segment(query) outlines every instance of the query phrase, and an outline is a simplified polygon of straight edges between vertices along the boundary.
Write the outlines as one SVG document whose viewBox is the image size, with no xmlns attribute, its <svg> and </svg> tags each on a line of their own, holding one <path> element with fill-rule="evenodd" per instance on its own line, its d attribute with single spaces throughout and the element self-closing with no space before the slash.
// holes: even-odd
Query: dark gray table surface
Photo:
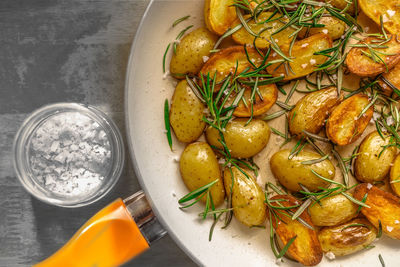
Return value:
<svg viewBox="0 0 400 267">
<path fill-rule="evenodd" d="M 31 197 L 21 186 L 14 173 L 12 163 L 12 144 L 14 136 L 25 117 L 35 109 L 49 103 L 62 102 L 78 102 L 94 105 L 110 115 L 116 122 L 123 134 L 125 134 L 124 115 L 124 82 L 127 63 L 132 40 L 149 0 L 0 0 L 0 204 L 0 266 L 29 266 L 49 256 L 65 243 L 82 224 L 98 210 L 117 197 L 125 197 L 141 189 L 132 168 L 128 151 L 125 169 L 115 189 L 100 201 L 87 207 L 72 209 L 59 208 L 45 204 Z M 175 244 L 170 237 L 166 236 L 152 246 L 150 250 L 128 263 L 127 266 L 193 266 L 194 264 Z"/>
</svg>

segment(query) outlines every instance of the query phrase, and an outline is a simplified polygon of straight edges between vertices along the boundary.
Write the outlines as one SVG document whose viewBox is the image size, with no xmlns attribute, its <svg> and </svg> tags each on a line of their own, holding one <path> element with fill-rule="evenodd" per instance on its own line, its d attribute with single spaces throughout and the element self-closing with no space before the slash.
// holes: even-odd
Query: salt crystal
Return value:
<svg viewBox="0 0 400 267">
<path fill-rule="evenodd" d="M 389 17 L 393 17 L 395 15 L 396 11 L 391 10 L 387 10 L 387 15 L 388 13 Z"/>
<path fill-rule="evenodd" d="M 314 59 L 310 59 L 310 63 L 311 65 L 315 65 L 316 64 L 316 60 Z"/>
<path fill-rule="evenodd" d="M 394 222 L 395 224 L 399 224 L 400 222 L 399 220 L 395 220 Z"/>
<path fill-rule="evenodd" d="M 386 228 L 388 232 L 392 232 L 392 231 L 394 228 L 395 227 L 387 226 Z"/>
<path fill-rule="evenodd" d="M 382 22 L 384 23 L 389 21 L 389 18 L 385 15 L 387 14 L 383 14 L 382 18 Z"/>
<path fill-rule="evenodd" d="M 209 59 L 209 57 L 208 56 L 204 56 L 202 57 L 203 61 L 203 62 L 207 62 Z"/>
<path fill-rule="evenodd" d="M 335 254 L 330 251 L 326 253 L 325 252 L 325 257 L 329 259 L 330 260 L 334 260 L 336 258 Z"/>
<path fill-rule="evenodd" d="M 389 125 L 393 125 L 394 124 L 394 120 L 392 116 L 389 116 L 386 121 L 387 121 L 388 126 Z"/>
<path fill-rule="evenodd" d="M 310 44 L 308 43 L 304 43 L 306 44 L 302 44 L 301 47 L 304 48 L 308 46 Z"/>
<path fill-rule="evenodd" d="M 370 190 L 372 188 L 372 184 L 370 183 L 367 184 L 367 189 Z"/>
<path fill-rule="evenodd" d="M 308 65 L 309 64 L 305 63 L 300 66 L 304 69 L 308 66 Z"/>
<path fill-rule="evenodd" d="M 322 31 L 324 34 L 328 34 L 328 30 L 327 29 L 323 29 Z"/>
<path fill-rule="evenodd" d="M 164 81 L 170 74 L 169 70 L 168 72 L 167 70 L 163 75 L 162 79 L 163 78 Z"/>
</svg>

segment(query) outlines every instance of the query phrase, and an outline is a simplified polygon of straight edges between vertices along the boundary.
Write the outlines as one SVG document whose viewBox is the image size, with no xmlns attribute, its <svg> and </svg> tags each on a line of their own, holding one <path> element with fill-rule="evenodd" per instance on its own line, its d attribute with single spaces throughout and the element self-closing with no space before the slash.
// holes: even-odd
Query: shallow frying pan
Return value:
<svg viewBox="0 0 400 267">
<path fill-rule="evenodd" d="M 169 42 L 173 41 L 181 29 L 170 27 L 175 19 L 191 14 L 191 18 L 184 24 L 198 26 L 203 24 L 203 1 L 197 0 L 170 1 L 166 0 L 152 0 L 149 5 L 140 25 L 132 47 L 127 75 L 125 101 L 126 121 L 129 146 L 136 173 L 150 205 L 146 202 L 144 194 L 140 192 L 125 200 L 125 205 L 120 199 L 111 204 L 92 218 L 60 251 L 37 266 L 99 266 L 114 266 L 122 263 L 146 249 L 155 240 L 165 233 L 158 222 L 162 225 L 184 251 L 198 264 L 209 266 L 275 266 L 275 259 L 269 247 L 269 235 L 265 229 L 250 229 L 233 220 L 227 230 L 223 230 L 217 225 L 211 243 L 207 240 L 212 220 L 201 221 L 197 214 L 202 210 L 198 206 L 186 211 L 181 211 L 177 202 L 179 198 L 188 193 L 179 175 L 177 161 L 184 146 L 173 140 L 174 153 L 170 151 L 164 131 L 163 106 L 165 98 L 170 99 L 176 82 L 172 78 L 163 79 L 162 66 L 162 57 Z M 325 259 L 318 266 L 379 266 L 378 253 L 383 255 L 387 266 L 396 266 L 399 258 L 397 254 L 399 246 L 396 241 L 387 239 L 376 243 L 374 249 L 329 261 Z M 286 260 L 283 266 L 301 266 Z M 137 227 L 131 217 L 135 219 Z"/>
</svg>

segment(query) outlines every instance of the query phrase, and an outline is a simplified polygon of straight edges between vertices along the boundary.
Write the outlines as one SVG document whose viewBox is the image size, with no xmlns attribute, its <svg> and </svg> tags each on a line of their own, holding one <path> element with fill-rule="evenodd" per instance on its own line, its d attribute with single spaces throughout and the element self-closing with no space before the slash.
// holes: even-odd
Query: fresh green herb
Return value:
<svg viewBox="0 0 400 267">
<path fill-rule="evenodd" d="M 169 146 L 172 152 L 172 140 L 171 131 L 169 115 L 169 106 L 168 99 L 165 99 L 164 106 L 164 118 L 166 133 L 167 138 Z"/>
<path fill-rule="evenodd" d="M 319 163 L 327 159 L 330 156 L 327 154 L 322 157 L 317 159 L 315 159 L 301 162 L 301 164 L 306 165 L 311 165 Z"/>
<path fill-rule="evenodd" d="M 182 17 L 178 19 L 173 22 L 172 27 L 174 27 L 178 25 L 180 23 L 188 19 L 189 17 L 190 19 L 190 15 L 189 15 Z"/>
<path fill-rule="evenodd" d="M 163 71 L 164 75 L 166 71 L 165 68 L 166 56 L 169 50 L 171 43 L 169 43 L 164 53 L 163 58 Z"/>
<path fill-rule="evenodd" d="M 368 193 L 366 193 L 361 201 L 363 203 L 365 203 L 368 195 Z M 358 214 L 361 210 L 362 206 L 360 206 L 362 205 L 358 206 L 356 214 L 357 213 Z"/>
<path fill-rule="evenodd" d="M 319 178 L 323 180 L 332 184 L 336 184 L 344 187 L 344 185 L 340 183 L 335 181 L 322 176 L 312 169 L 311 168 L 311 172 Z"/>
<path fill-rule="evenodd" d="M 378 233 L 376 237 L 377 238 L 381 238 L 382 234 L 382 224 L 380 220 L 378 220 L 379 225 L 378 229 Z"/>
<path fill-rule="evenodd" d="M 350 195 L 344 192 L 341 192 L 342 196 L 343 195 L 351 201 L 358 205 L 363 207 L 370 208 L 370 206 L 369 206 L 363 202 L 358 200 L 354 198 Z"/>
<path fill-rule="evenodd" d="M 341 229 L 341 231 L 343 231 L 348 228 L 362 226 L 360 227 L 364 227 L 369 229 L 371 228 L 367 225 L 359 223 L 356 223 L 348 225 Z"/>
<path fill-rule="evenodd" d="M 382 266 L 383 267 L 385 267 L 385 263 L 382 256 L 381 255 L 380 253 L 378 257 Z"/>
<path fill-rule="evenodd" d="M 173 50 L 175 54 L 176 52 L 177 45 L 179 41 L 186 32 L 188 30 L 194 26 L 192 25 L 191 25 L 187 27 L 180 32 L 177 36 L 174 42 L 173 43 Z"/>
</svg>

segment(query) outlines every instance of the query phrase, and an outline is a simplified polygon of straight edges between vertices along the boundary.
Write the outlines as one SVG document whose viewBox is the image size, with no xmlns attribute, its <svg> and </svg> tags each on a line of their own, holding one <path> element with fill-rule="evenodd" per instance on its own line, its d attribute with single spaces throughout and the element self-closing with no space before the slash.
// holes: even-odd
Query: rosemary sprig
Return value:
<svg viewBox="0 0 400 267">
<path fill-rule="evenodd" d="M 172 152 L 172 141 L 171 130 L 169 116 L 169 106 L 168 99 L 165 99 L 164 106 L 164 120 L 166 132 L 166 134 L 169 146 Z"/>
<path fill-rule="evenodd" d="M 178 19 L 173 22 L 172 27 L 174 27 L 178 25 L 180 23 L 190 18 L 190 15 L 189 15 L 182 17 Z"/>
</svg>

